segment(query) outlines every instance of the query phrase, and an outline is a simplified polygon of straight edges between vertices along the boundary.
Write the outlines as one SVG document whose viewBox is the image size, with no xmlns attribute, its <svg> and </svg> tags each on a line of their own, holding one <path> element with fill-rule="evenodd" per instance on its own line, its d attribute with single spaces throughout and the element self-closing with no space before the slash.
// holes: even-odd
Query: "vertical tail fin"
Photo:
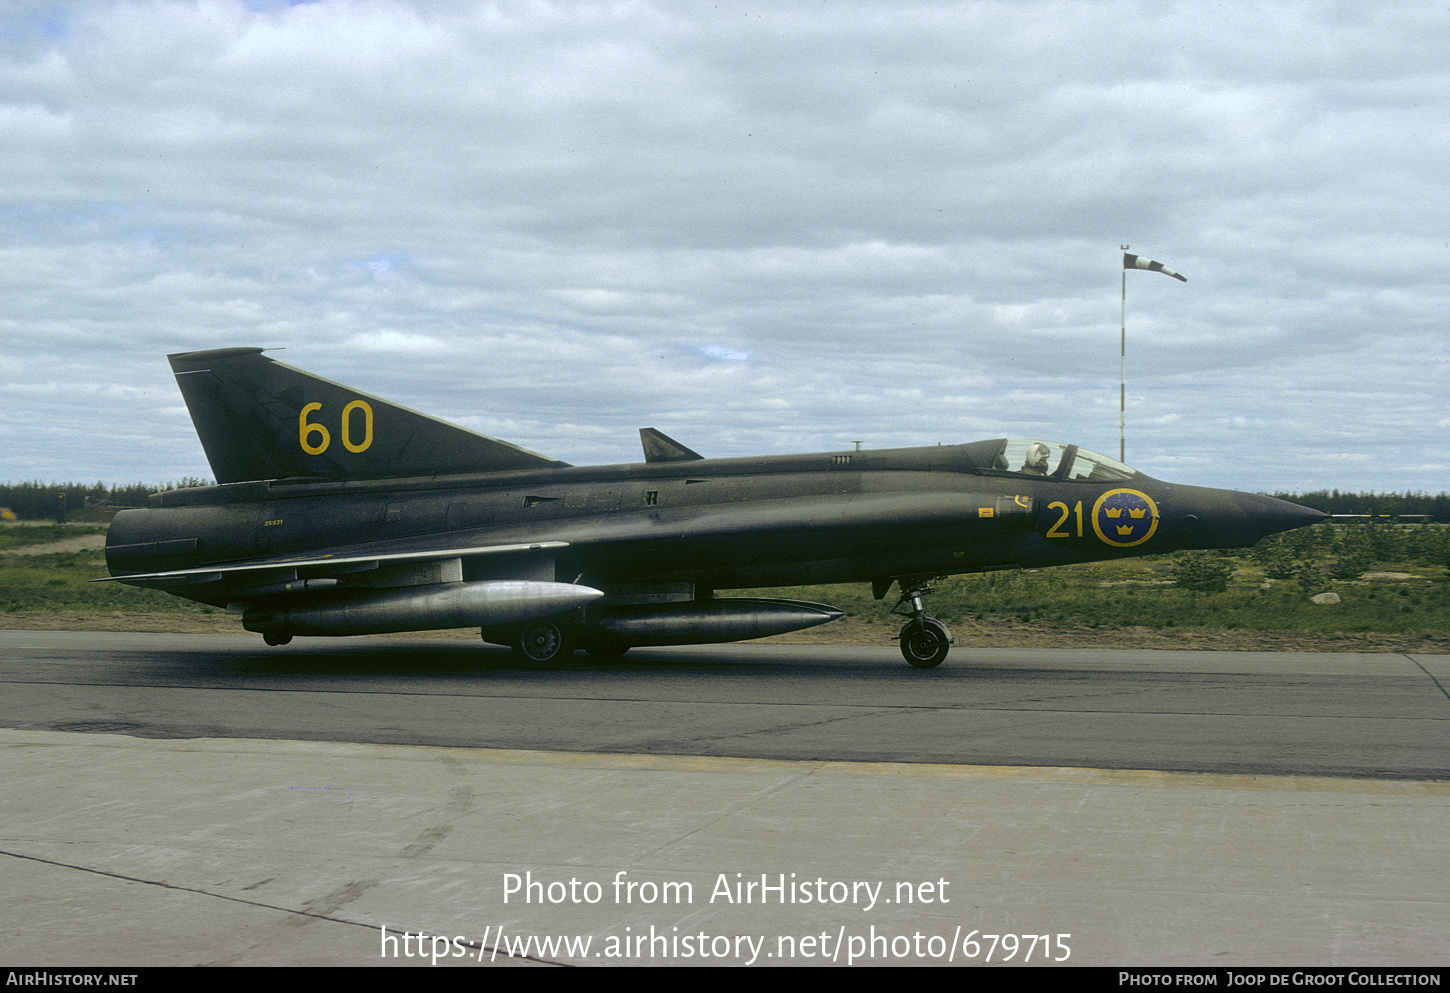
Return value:
<svg viewBox="0 0 1450 993">
<path fill-rule="evenodd" d="M 168 357 L 217 483 L 296 477 L 362 479 L 552 467 L 565 465 L 509 443 L 481 435 L 272 360 L 259 348 L 233 348 L 172 354 Z"/>
</svg>

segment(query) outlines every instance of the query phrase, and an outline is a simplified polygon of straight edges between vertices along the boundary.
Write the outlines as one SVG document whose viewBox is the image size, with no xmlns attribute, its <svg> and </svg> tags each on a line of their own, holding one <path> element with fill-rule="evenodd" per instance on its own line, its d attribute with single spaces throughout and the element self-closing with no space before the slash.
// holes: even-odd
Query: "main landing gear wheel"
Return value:
<svg viewBox="0 0 1450 993">
<path fill-rule="evenodd" d="M 915 668 L 927 669 L 936 667 L 946 658 L 952 639 L 945 625 L 934 618 L 926 618 L 909 621 L 902 630 L 900 636 L 900 646 L 904 659 Z"/>
<path fill-rule="evenodd" d="M 516 658 L 530 664 L 542 666 L 553 664 L 572 653 L 569 632 L 565 624 L 557 620 L 544 619 L 532 622 L 524 627 L 514 638 L 512 648 Z"/>
<path fill-rule="evenodd" d="M 291 633 L 264 633 L 263 638 L 266 645 L 274 647 L 288 644 L 292 639 Z"/>
</svg>

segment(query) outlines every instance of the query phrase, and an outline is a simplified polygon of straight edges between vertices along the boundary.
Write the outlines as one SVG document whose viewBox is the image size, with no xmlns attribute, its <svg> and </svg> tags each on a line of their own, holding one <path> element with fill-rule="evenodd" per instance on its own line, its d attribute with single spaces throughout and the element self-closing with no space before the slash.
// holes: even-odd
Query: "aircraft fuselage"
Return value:
<svg viewBox="0 0 1450 993">
<path fill-rule="evenodd" d="M 828 622 L 841 611 L 805 601 L 717 597 L 715 590 L 869 581 L 878 599 L 897 583 L 914 616 L 901 635 L 903 654 L 915 666 L 930 667 L 944 659 L 951 635 L 923 607 L 930 577 L 1015 567 L 1038 567 L 1194 548 L 1234 547 L 1324 516 L 1265 496 L 1164 483 L 1078 446 L 1004 439 L 945 446 L 708 460 L 653 428 L 641 429 L 644 463 L 577 467 L 444 422 L 270 359 L 255 347 L 173 354 L 171 364 L 220 485 L 155 494 L 152 508 L 118 513 L 108 534 L 107 559 L 113 579 L 236 610 L 273 645 L 297 634 L 339 635 L 471 626 L 534 661 L 550 661 L 577 643 L 608 654 L 636 645 L 696 643 L 758 637 Z"/>
<path fill-rule="evenodd" d="M 1193 548 L 1234 547 L 1313 517 L 1315 512 L 1256 495 L 1166 483 L 1143 475 L 1107 483 L 1038 479 L 977 467 L 970 445 L 585 467 L 367 481 L 261 481 L 165 492 L 154 509 L 117 514 L 109 543 L 112 569 L 148 572 L 326 551 L 337 546 L 367 545 L 376 554 L 474 545 L 527 544 L 542 534 L 570 546 L 554 558 L 553 579 L 605 586 L 622 583 L 691 582 L 702 590 L 849 582 L 1065 564 Z M 1116 491 L 1149 508 L 1142 519 L 1157 527 L 1117 535 L 1099 502 Z M 464 569 L 465 580 L 497 573 L 495 562 L 480 559 Z M 195 590 L 206 602 L 225 603 L 227 589 Z"/>
</svg>

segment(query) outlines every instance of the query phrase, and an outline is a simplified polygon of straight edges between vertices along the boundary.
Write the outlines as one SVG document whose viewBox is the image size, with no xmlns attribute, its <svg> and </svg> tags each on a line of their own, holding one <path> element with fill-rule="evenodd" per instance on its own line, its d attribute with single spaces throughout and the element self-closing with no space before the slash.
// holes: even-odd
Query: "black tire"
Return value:
<svg viewBox="0 0 1450 993">
<path fill-rule="evenodd" d="M 925 618 L 921 621 L 913 620 L 903 627 L 900 636 L 900 646 L 903 657 L 914 668 L 927 669 L 937 667 L 947 656 L 952 641 L 946 626 L 934 618 Z"/>
<path fill-rule="evenodd" d="M 265 644 L 272 647 L 282 646 L 288 644 L 292 639 L 291 633 L 264 633 L 263 636 Z"/>
<path fill-rule="evenodd" d="M 529 623 L 520 630 L 512 642 L 513 655 L 520 661 L 534 666 L 546 666 L 554 664 L 573 653 L 569 628 L 559 620 L 545 619 Z"/>
</svg>

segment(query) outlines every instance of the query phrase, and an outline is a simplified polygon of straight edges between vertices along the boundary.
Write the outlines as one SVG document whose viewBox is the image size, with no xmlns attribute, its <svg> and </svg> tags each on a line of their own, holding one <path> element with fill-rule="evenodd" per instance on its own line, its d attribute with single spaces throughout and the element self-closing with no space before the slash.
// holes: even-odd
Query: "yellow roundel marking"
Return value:
<svg viewBox="0 0 1450 993">
<path fill-rule="evenodd" d="M 1152 499 L 1140 491 L 1129 489 L 1115 489 L 1102 494 L 1094 504 L 1091 517 L 1093 529 L 1099 539 L 1112 546 L 1123 548 L 1137 546 L 1149 540 L 1156 531 L 1159 520 L 1158 508 Z"/>
</svg>

